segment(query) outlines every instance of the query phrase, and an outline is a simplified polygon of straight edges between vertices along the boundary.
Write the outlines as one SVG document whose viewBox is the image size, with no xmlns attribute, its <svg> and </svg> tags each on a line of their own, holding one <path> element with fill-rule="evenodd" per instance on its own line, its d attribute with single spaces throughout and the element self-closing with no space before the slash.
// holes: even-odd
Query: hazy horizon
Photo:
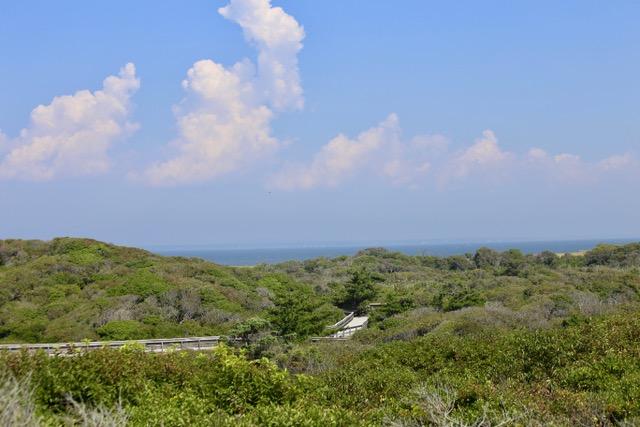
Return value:
<svg viewBox="0 0 640 427">
<path fill-rule="evenodd" d="M 425 239 L 398 241 L 378 241 L 374 240 L 352 241 L 325 241 L 303 242 L 267 242 L 260 244 L 214 243 L 210 244 L 167 244 L 149 245 L 143 243 L 139 246 L 152 250 L 199 250 L 244 250 L 267 249 L 328 248 L 358 248 L 362 247 L 371 248 L 377 247 L 390 248 L 403 246 L 414 247 L 424 246 L 471 245 L 489 244 L 546 243 L 579 242 L 589 243 L 594 242 L 613 243 L 640 242 L 640 237 L 632 238 L 602 237 L 594 238 L 560 239 L 487 239 L 476 239 L 472 240 L 462 239 Z"/>
<path fill-rule="evenodd" d="M 476 253 L 481 247 L 487 247 L 500 252 L 517 249 L 526 254 L 539 254 L 546 251 L 557 253 L 572 253 L 590 250 L 599 244 L 605 243 L 623 244 L 633 242 L 625 239 L 599 239 L 595 240 L 514 242 L 497 242 L 493 241 L 454 243 L 441 243 L 371 244 L 332 246 L 315 246 L 311 245 L 301 246 L 283 246 L 258 248 L 238 247 L 185 247 L 146 248 L 158 254 L 168 256 L 177 256 L 189 258 L 195 257 L 211 261 L 220 264 L 236 266 L 249 266 L 263 263 L 272 264 L 283 262 L 298 261 L 321 258 L 334 258 L 342 256 L 354 256 L 362 250 L 381 247 L 391 252 L 398 252 L 408 255 L 429 255 L 443 257 Z"/>
<path fill-rule="evenodd" d="M 93 236 L 77 235 L 34 236 L 30 237 L 5 235 L 0 237 L 0 239 L 37 240 L 48 241 L 57 238 L 83 238 L 96 240 L 122 246 L 138 247 L 152 251 L 162 251 L 199 250 L 263 250 L 320 248 L 386 248 L 431 246 L 472 245 L 494 244 L 503 245 L 514 244 L 575 243 L 584 242 L 588 244 L 599 243 L 608 243 L 619 244 L 633 242 L 640 242 L 640 236 L 632 237 L 601 237 L 547 238 L 464 238 L 418 239 L 394 240 L 339 240 L 287 241 L 243 242 L 179 243 L 152 243 L 129 241 L 125 240 L 121 241 Z"/>
</svg>

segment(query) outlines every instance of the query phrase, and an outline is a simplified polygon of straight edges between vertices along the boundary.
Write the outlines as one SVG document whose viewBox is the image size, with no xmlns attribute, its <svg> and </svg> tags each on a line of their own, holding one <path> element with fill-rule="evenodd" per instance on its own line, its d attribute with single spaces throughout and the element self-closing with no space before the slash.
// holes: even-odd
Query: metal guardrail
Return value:
<svg viewBox="0 0 640 427">
<path fill-rule="evenodd" d="M 30 344 L 6 344 L 0 345 L 0 351 L 18 352 L 26 350 L 30 352 L 41 351 L 51 354 L 62 354 L 77 351 L 89 351 L 106 348 L 114 349 L 121 348 L 128 345 L 142 345 L 145 352 L 163 352 L 173 350 L 208 350 L 218 345 L 223 338 L 219 336 L 209 336 L 205 337 L 174 338 L 166 339 L 157 339 L 114 341 L 77 342 L 73 343 L 52 343 Z"/>
</svg>

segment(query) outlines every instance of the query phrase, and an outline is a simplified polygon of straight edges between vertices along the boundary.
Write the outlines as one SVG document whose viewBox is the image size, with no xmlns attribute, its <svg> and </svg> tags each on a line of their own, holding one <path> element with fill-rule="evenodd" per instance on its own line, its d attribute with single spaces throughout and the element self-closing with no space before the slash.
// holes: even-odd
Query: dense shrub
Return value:
<svg viewBox="0 0 640 427">
<path fill-rule="evenodd" d="M 147 326 L 137 321 L 131 320 L 118 320 L 114 321 L 110 321 L 96 330 L 102 339 L 111 340 L 129 340 L 140 339 L 144 337 L 148 334 L 148 330 Z"/>
<path fill-rule="evenodd" d="M 623 246 L 602 244 L 584 254 L 584 263 L 587 265 L 605 265 L 615 267 L 623 267 L 640 266 L 640 243 L 631 243 Z"/>
<path fill-rule="evenodd" d="M 448 283 L 442 287 L 435 297 L 432 304 L 436 307 L 445 311 L 451 311 L 460 309 L 465 307 L 481 305 L 485 303 L 485 299 L 478 290 L 468 284 L 454 283 Z"/>
<path fill-rule="evenodd" d="M 336 304 L 350 310 L 355 310 L 367 301 L 371 300 L 377 295 L 376 282 L 378 278 L 373 275 L 367 270 L 361 268 L 353 271 L 350 274 L 349 280 L 345 283 L 343 287 L 339 289 L 334 298 Z"/>
<path fill-rule="evenodd" d="M 139 250 L 113 246 L 89 240 L 64 238 L 50 242 L 0 241 L 0 339 L 4 341 L 80 340 L 84 338 L 122 339 L 228 333 L 230 346 L 222 346 L 211 352 L 173 352 L 149 355 L 130 345 L 119 351 L 101 350 L 69 357 L 50 357 L 44 354 L 0 354 L 2 419 L 46 425 L 88 425 L 92 422 L 166 426 L 193 425 L 472 425 L 632 425 L 640 420 L 640 270 L 637 263 L 638 245 L 600 246 L 582 256 L 544 252 L 534 256 L 515 251 L 497 252 L 484 248 L 471 255 L 447 257 L 409 256 L 380 249 L 365 250 L 354 256 L 242 268 L 223 267 L 197 259 L 164 258 Z M 327 333 L 325 328 L 344 314 L 331 302 L 368 312 L 371 325 L 347 342 L 309 342 L 305 336 Z"/>
<path fill-rule="evenodd" d="M 72 402 L 80 402 L 88 408 L 122 408 L 133 425 L 231 425 L 252 425 L 264 422 L 274 425 L 298 425 L 295 420 L 303 421 L 302 425 L 353 425 L 346 420 L 356 420 L 348 411 L 305 401 L 305 396 L 318 386 L 318 381 L 308 377 L 292 376 L 265 359 L 251 361 L 222 345 L 210 353 L 178 352 L 158 355 L 139 352 L 134 349 L 112 350 L 99 350 L 73 357 L 50 358 L 44 354 L 30 355 L 26 354 L 0 355 L 0 367 L 18 381 L 30 381 L 34 393 L 23 396 L 21 404 L 33 402 L 46 419 L 61 419 L 67 414 L 73 414 L 76 408 Z M 22 406 L 23 413 L 12 416 L 29 417 L 34 411 Z"/>
<path fill-rule="evenodd" d="M 224 334 L 244 319 L 260 314 L 266 316 L 266 310 L 272 306 L 276 294 L 295 281 L 283 274 L 267 274 L 253 269 L 234 269 L 195 259 L 161 257 L 142 250 L 115 246 L 88 239 L 59 238 L 49 242 L 14 240 L 0 240 L 0 341 L 11 342 L 74 341 L 99 338 L 112 339 L 167 337 L 200 334 Z M 301 289 L 315 305 L 323 306 L 311 287 L 298 283 L 291 285 Z M 324 306 L 325 313 L 331 307 Z"/>
<path fill-rule="evenodd" d="M 603 425 L 640 417 L 640 319 L 638 311 L 601 318 L 595 318 L 570 326 L 545 330 L 522 330 L 462 337 L 433 334 L 410 341 L 383 345 L 355 356 L 338 369 L 322 376 L 331 387 L 332 398 L 343 403 L 346 408 L 358 408 L 376 413 L 381 405 L 387 405 L 386 414 L 415 419 L 415 414 L 405 413 L 402 399 L 411 395 L 411 390 L 421 384 L 444 384 L 452 398 L 450 413 L 452 417 L 470 422 L 486 412 L 500 418 L 505 413 L 538 418 L 544 424 L 574 425 L 597 414 Z M 419 412 L 423 418 L 430 415 Z"/>
</svg>

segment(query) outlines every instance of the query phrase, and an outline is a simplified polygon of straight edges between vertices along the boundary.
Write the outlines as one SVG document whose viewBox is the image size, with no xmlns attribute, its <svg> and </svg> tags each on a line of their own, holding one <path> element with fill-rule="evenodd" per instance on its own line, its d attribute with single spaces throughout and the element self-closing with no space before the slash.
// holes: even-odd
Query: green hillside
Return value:
<svg viewBox="0 0 640 427">
<path fill-rule="evenodd" d="M 0 241 L 0 342 L 44 342 L 77 341 L 85 339 L 127 339 L 211 335 L 228 332 L 230 328 L 248 318 L 264 312 L 273 307 L 279 293 L 289 292 L 291 288 L 315 298 L 310 287 L 296 283 L 282 274 L 263 272 L 253 269 L 239 269 L 221 266 L 201 260 L 158 256 L 143 250 L 116 246 L 87 239 L 58 238 L 49 242 L 13 240 Z M 340 316 L 339 310 L 326 306 L 332 320 Z"/>
<path fill-rule="evenodd" d="M 326 426 L 377 425 L 410 426 L 475 426 L 518 425 L 597 426 L 638 425 L 640 418 L 640 244 L 603 245 L 579 255 L 523 254 L 516 250 L 497 252 L 484 248 L 473 254 L 447 257 L 409 256 L 380 249 L 367 249 L 354 256 L 237 268 L 224 267 L 200 260 L 156 256 L 145 251 L 79 239 L 57 239 L 50 242 L 5 241 L 0 244 L 0 328 L 3 342 L 75 340 L 87 337 L 122 338 L 228 333 L 245 339 L 208 352 L 142 353 L 139 349 L 101 350 L 71 357 L 0 352 L 0 419 L 11 425 L 111 425 L 204 426 L 215 425 Z M 317 343 L 305 339 L 339 317 L 343 308 L 369 315 L 370 326 L 347 341 Z"/>
</svg>

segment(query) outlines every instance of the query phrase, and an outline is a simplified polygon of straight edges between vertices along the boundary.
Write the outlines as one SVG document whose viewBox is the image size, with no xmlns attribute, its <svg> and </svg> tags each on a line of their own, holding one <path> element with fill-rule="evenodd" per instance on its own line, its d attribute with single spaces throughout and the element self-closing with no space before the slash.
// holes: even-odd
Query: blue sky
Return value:
<svg viewBox="0 0 640 427">
<path fill-rule="evenodd" d="M 640 48 L 640 3 L 633 1 L 577 1 L 469 2 L 314 0 L 279 1 L 233 0 L 224 13 L 217 12 L 229 1 L 193 0 L 188 2 L 118 1 L 103 3 L 68 0 L 58 2 L 22 0 L 0 5 L 0 148 L 0 237 L 45 238 L 64 235 L 85 236 L 131 245 L 196 244 L 260 246 L 287 243 L 509 239 L 640 238 Z"/>
</svg>

